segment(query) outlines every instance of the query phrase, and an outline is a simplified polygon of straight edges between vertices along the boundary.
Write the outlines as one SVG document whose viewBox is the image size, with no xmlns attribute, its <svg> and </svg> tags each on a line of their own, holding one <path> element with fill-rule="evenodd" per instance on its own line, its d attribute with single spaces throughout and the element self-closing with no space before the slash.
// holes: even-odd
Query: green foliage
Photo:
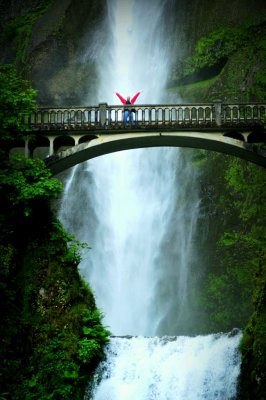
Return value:
<svg viewBox="0 0 266 400">
<path fill-rule="evenodd" d="M 62 189 L 62 183 L 57 179 L 51 177 L 51 173 L 42 160 L 38 159 L 30 159 L 20 156 L 13 156 L 11 163 L 7 164 L 4 168 L 0 170 L 0 190 L 9 200 L 12 206 L 19 205 L 24 208 L 24 214 L 28 216 L 32 210 L 32 203 L 38 199 L 47 200 L 58 196 Z"/>
<path fill-rule="evenodd" d="M 196 45 L 195 51 L 195 55 L 191 58 L 187 59 L 185 69 L 185 75 L 190 74 L 206 66 L 211 66 L 216 64 L 219 60 L 223 58 L 228 57 L 235 51 L 244 46 L 249 34 L 249 31 L 240 27 L 221 27 L 221 28 L 211 33 L 207 36 L 199 39 Z"/>
<path fill-rule="evenodd" d="M 86 243 L 82 243 L 75 238 L 74 235 L 71 234 L 64 229 L 62 225 L 59 221 L 54 221 L 53 223 L 54 229 L 51 233 L 51 244 L 53 243 L 57 243 L 58 237 L 58 236 L 64 239 L 68 244 L 68 250 L 66 254 L 64 254 L 64 262 L 68 262 L 72 263 L 79 264 L 81 260 L 81 254 L 80 250 L 83 249 L 90 249 L 90 246 Z M 53 248 L 54 248 L 54 255 L 58 255 L 58 248 L 56 244 Z"/>
<path fill-rule="evenodd" d="M 251 22 L 233 27 L 223 26 L 216 30 L 211 32 L 206 36 L 199 39 L 195 46 L 194 51 L 191 56 L 184 60 L 182 68 L 179 68 L 178 77 L 182 81 L 187 80 L 190 84 L 184 84 L 175 88 L 185 101 L 192 102 L 213 101 L 213 99 L 225 99 L 226 102 L 234 101 L 247 102 L 252 101 L 261 102 L 265 102 L 266 84 L 266 71 L 265 67 L 266 57 L 266 22 L 255 25 Z"/>
<path fill-rule="evenodd" d="M 27 51 L 29 44 L 32 32 L 33 27 L 36 22 L 48 9 L 55 0 L 48 0 L 38 5 L 35 9 L 30 12 L 26 14 L 18 16 L 7 23 L 0 37 L 0 43 L 4 43 L 9 42 L 15 47 L 16 51 L 16 58 L 18 62 L 22 63 L 26 63 L 27 59 Z"/>
<path fill-rule="evenodd" d="M 101 315 L 98 310 L 89 308 L 86 304 L 74 305 L 69 308 L 62 307 L 57 300 L 53 314 L 47 313 L 43 316 L 42 324 L 38 324 L 36 335 L 36 343 L 30 363 L 30 368 L 26 372 L 20 389 L 24 395 L 23 399 L 35 399 L 37 394 L 39 400 L 61 396 L 67 399 L 79 399 L 88 380 L 88 375 L 103 356 L 103 346 L 108 340 L 108 333 L 101 323 Z M 70 301 L 75 303 L 75 297 L 67 296 L 66 303 Z M 62 302 L 63 304 L 65 289 L 61 292 L 63 295 Z M 77 319 L 78 323 L 73 324 L 73 318 Z M 63 281 L 59 284 L 62 285 Z"/>
<path fill-rule="evenodd" d="M 231 157 L 215 153 L 200 151 L 196 161 L 202 171 L 202 179 L 204 183 L 202 189 L 202 202 L 205 208 L 202 212 L 206 215 L 205 222 L 212 233 L 211 237 L 207 237 L 203 247 L 210 248 L 210 244 L 215 250 L 212 256 L 205 254 L 209 259 L 207 268 L 212 270 L 207 278 L 200 302 L 209 317 L 206 321 L 207 327 L 210 331 L 217 331 L 221 330 L 228 331 L 235 327 L 243 328 L 247 322 L 254 309 L 252 301 L 255 285 L 254 278 L 259 267 L 262 252 L 265 247 L 265 238 L 266 196 L 265 185 L 266 181 L 265 170 L 253 164 Z"/>
<path fill-rule="evenodd" d="M 240 393 L 240 399 L 247 400 L 252 398 L 260 400 L 264 400 L 266 388 L 266 373 L 265 369 L 266 361 L 266 264 L 265 253 L 261 255 L 260 262 L 260 266 L 256 274 L 256 289 L 253 296 L 255 310 L 243 332 L 243 337 L 240 346 L 242 357 Z"/>
<path fill-rule="evenodd" d="M 83 317 L 83 321 L 84 325 L 83 328 L 83 332 L 84 338 L 79 342 L 79 346 L 78 353 L 79 357 L 82 361 L 88 363 L 96 356 L 102 359 L 103 355 L 103 346 L 109 341 L 109 337 L 110 332 L 103 328 L 101 322 L 102 316 L 99 310 L 96 309 L 94 312 L 90 313 L 86 310 L 84 310 Z"/>
<path fill-rule="evenodd" d="M 206 253 L 206 258 L 212 267 L 212 272 L 208 277 L 200 303 L 201 307 L 205 309 L 209 317 L 206 322 L 208 330 L 229 330 L 234 326 L 244 327 L 253 310 L 253 316 L 244 332 L 242 347 L 242 353 L 248 355 L 244 357 L 244 367 L 250 372 L 250 376 L 245 376 L 248 385 L 262 388 L 264 384 L 259 382 L 265 382 L 265 376 L 261 375 L 266 361 L 262 356 L 266 351 L 262 344 L 263 338 L 262 329 L 257 329 L 261 324 L 265 326 L 265 312 L 258 312 L 258 308 L 265 296 L 265 271 L 260 273 L 260 266 L 265 247 L 265 214 L 266 179 L 264 170 L 250 163 L 210 152 L 200 151 L 195 162 L 203 171 L 202 201 L 206 217 L 205 221 L 212 233 L 208 238 L 203 246 L 210 247 L 210 242 L 216 249 L 216 253 L 211 257 Z M 257 26 L 219 30 L 212 33 L 209 37 L 201 39 L 197 48 L 195 58 L 188 61 L 186 73 L 191 73 L 205 66 L 211 66 L 218 62 L 221 57 L 230 57 L 228 64 L 224 70 L 203 96 L 203 92 L 199 93 L 198 99 L 208 96 L 212 99 L 216 96 L 216 87 L 220 98 L 238 97 L 240 93 L 240 87 L 247 85 L 246 81 L 253 82 L 253 86 L 245 88 L 247 101 L 255 96 L 256 101 L 265 102 L 265 23 Z M 240 398 L 246 399 L 255 398 L 262 399 L 264 395 L 259 396 L 257 392 Z M 253 347 L 254 335 L 260 345 L 260 352 L 255 351 Z M 261 284 L 253 277 L 257 276 L 261 276 Z M 249 364 L 253 366 L 249 370 Z"/>
<path fill-rule="evenodd" d="M 36 103 L 35 98 L 37 93 L 35 89 L 32 88 L 27 80 L 22 79 L 17 72 L 15 66 L 11 64 L 0 65 L 0 101 L 1 105 L 0 112 L 0 126 L 1 140 L 13 140 L 17 138 L 19 133 L 29 131 L 28 118 L 31 112 L 36 109 Z"/>
<path fill-rule="evenodd" d="M 101 322 L 101 313 L 97 310 L 92 292 L 80 277 L 77 268 L 81 258 L 81 250 L 88 248 L 87 244 L 81 243 L 65 231 L 50 209 L 49 202 L 61 192 L 63 183 L 51 177 L 51 173 L 42 160 L 17 156 L 9 157 L 7 144 L 11 141 L 18 139 L 28 127 L 24 120 L 35 106 L 33 99 L 35 91 L 31 89 L 28 83 L 18 78 L 14 66 L 2 66 L 1 71 L 1 90 L 0 98 L 4 107 L 0 113 L 1 145 L 0 194 L 1 198 L 0 229 L 0 254 L 1 324 L 0 333 L 1 347 L 0 384 L 3 398 L 15 400 L 81 399 L 91 373 L 103 355 L 103 348 L 108 339 L 109 333 Z"/>
<path fill-rule="evenodd" d="M 265 233 L 266 197 L 266 174 L 264 168 L 259 168 L 253 164 L 249 163 L 241 163 L 235 158 L 231 163 L 225 177 L 228 185 L 234 192 L 233 204 L 239 211 L 239 218 L 243 225 L 243 232 L 242 241 L 245 242 L 246 247 L 251 248 L 255 257 L 256 249 L 259 249 L 263 241 Z"/>
<path fill-rule="evenodd" d="M 265 169 L 239 159 L 201 150 L 195 160 L 196 164 L 202 169 L 202 202 L 204 206 L 205 222 L 209 227 L 211 234 L 206 239 L 206 247 L 211 242 L 216 251 L 208 261 L 208 270 L 212 270 L 208 276 L 200 300 L 200 305 L 209 317 L 205 319 L 206 329 L 210 331 L 228 331 L 235 327 L 243 329 L 243 337 L 240 348 L 242 355 L 241 377 L 239 399 L 244 400 L 256 399 L 264 400 L 266 387 L 266 376 L 265 372 L 266 358 L 266 285 L 265 252 L 266 200 L 266 173 Z"/>
<path fill-rule="evenodd" d="M 90 288 L 81 278 L 78 272 L 77 267 L 80 256 L 78 252 L 78 241 L 75 242 L 75 252 L 73 253 L 69 244 L 73 238 L 61 226 L 59 222 L 47 215 L 40 229 L 37 224 L 24 240 L 23 249 L 19 256 L 20 263 L 16 276 L 16 286 L 20 296 L 12 300 L 8 295 L 8 300 L 11 304 L 15 301 L 18 314 L 16 319 L 10 321 L 11 325 L 16 322 L 16 329 L 5 334 L 11 337 L 12 349 L 6 344 L 3 354 L 8 364 L 8 368 L 3 375 L 4 381 L 3 388 L 7 387 L 13 400 L 41 400 L 63 398 L 71 400 L 80 399 L 89 379 L 90 374 L 94 369 L 103 356 L 103 348 L 110 334 L 102 324 L 102 313 L 96 308 L 93 295 Z M 11 313 L 7 307 L 7 319 Z M 21 339 L 25 345 L 21 347 Z"/>
</svg>

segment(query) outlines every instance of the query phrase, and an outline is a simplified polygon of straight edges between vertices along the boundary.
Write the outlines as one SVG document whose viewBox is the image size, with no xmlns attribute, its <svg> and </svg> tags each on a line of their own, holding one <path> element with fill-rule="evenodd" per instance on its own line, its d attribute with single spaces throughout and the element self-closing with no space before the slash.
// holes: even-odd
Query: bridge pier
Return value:
<svg viewBox="0 0 266 400">
<path fill-rule="evenodd" d="M 54 154 L 54 138 L 49 138 L 49 143 L 50 141 L 49 146 L 49 156 L 55 155 Z"/>
<path fill-rule="evenodd" d="M 24 154 L 26 158 L 30 158 L 29 142 L 29 141 L 27 138 L 25 141 Z"/>
</svg>

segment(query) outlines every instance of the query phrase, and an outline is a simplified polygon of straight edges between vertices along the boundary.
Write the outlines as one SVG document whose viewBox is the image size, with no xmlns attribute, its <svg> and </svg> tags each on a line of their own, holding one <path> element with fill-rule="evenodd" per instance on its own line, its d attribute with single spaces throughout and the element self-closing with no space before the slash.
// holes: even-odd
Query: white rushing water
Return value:
<svg viewBox="0 0 266 400">
<path fill-rule="evenodd" d="M 108 102 L 112 104 L 119 102 L 118 98 L 113 94 L 113 90 L 117 91 L 125 97 L 134 95 L 139 90 L 143 90 L 137 102 L 152 104 L 162 102 L 169 100 L 169 94 L 165 95 L 164 87 L 167 80 L 167 73 L 172 45 L 170 37 L 164 37 L 165 24 L 163 15 L 167 7 L 169 7 L 169 0 L 125 0 L 111 0 L 107 2 L 107 19 L 106 23 L 108 31 L 108 42 L 103 44 L 97 65 L 99 76 L 98 97 L 99 101 Z"/>
<path fill-rule="evenodd" d="M 242 334 L 231 337 L 218 334 L 205 336 L 189 337 L 176 337 L 148 338 L 138 337 L 129 339 L 123 338 L 113 338 L 107 349 L 107 361 L 101 364 L 94 378 L 100 381 L 92 391 L 93 400 L 215 400 L 224 400 L 234 399 L 236 395 L 236 380 L 239 374 L 240 356 L 236 350 Z"/>
<path fill-rule="evenodd" d="M 89 243 L 92 249 L 84 253 L 80 268 L 80 272 L 90 284 L 94 292 L 97 304 L 104 314 L 104 322 L 115 335 L 132 335 L 141 337 L 129 339 L 115 338 L 106 349 L 107 361 L 101 367 L 104 372 L 104 378 L 94 393 L 93 400 L 204 400 L 226 400 L 233 399 L 240 362 L 236 350 L 240 336 L 232 337 L 211 335 L 191 338 L 182 336 L 170 342 L 155 336 L 187 334 L 194 322 L 191 305 L 200 267 L 194 245 L 199 214 L 198 175 L 185 149 L 169 148 L 149 148 L 110 154 L 89 161 L 71 169 L 66 182 L 59 217 L 68 231 L 72 231 L 79 240 Z M 99 76 L 97 102 L 119 103 L 112 90 L 119 91 L 124 97 L 133 95 L 140 89 L 144 90 L 136 102 L 141 103 L 157 103 L 171 101 L 164 89 L 170 62 L 170 38 L 164 37 L 164 9 L 173 3 L 169 0 L 109 0 L 107 4 L 106 28 L 108 33 L 106 42 L 94 44 L 100 49 L 97 64 Z M 143 336 L 154 336 L 150 339 Z"/>
<path fill-rule="evenodd" d="M 65 193 L 61 206 L 60 217 L 67 229 L 71 231 L 82 241 L 87 242 L 92 246 L 92 250 L 84 255 L 80 268 L 81 273 L 90 283 L 95 293 L 97 304 L 103 311 L 105 316 L 104 323 L 109 326 L 113 334 L 120 335 L 126 334 L 147 336 L 168 334 L 175 335 L 186 329 L 184 318 L 189 315 L 189 305 L 188 280 L 194 280 L 189 274 L 192 265 L 196 260 L 193 243 L 199 209 L 199 202 L 197 190 L 197 172 L 184 152 L 176 148 L 149 148 L 116 153 L 94 159 L 80 166 L 73 168 L 65 186 Z M 164 89 L 169 67 L 170 38 L 164 37 L 164 23 L 163 14 L 169 5 L 167 1 L 113 0 L 108 2 L 106 25 L 109 33 L 107 42 L 101 44 L 101 51 L 97 63 L 99 72 L 98 101 L 120 102 L 113 92 L 114 88 L 124 96 L 133 95 L 139 89 L 143 89 L 138 102 L 160 103 L 167 98 Z"/>
<path fill-rule="evenodd" d="M 92 160 L 85 166 L 81 176 L 73 173 L 66 186 L 66 196 L 64 200 L 64 211 L 74 216 L 75 221 L 70 220 L 72 229 L 75 224 L 79 239 L 90 243 L 93 249 L 86 253 L 80 267 L 81 272 L 91 284 L 96 296 L 98 306 L 104 311 L 106 323 L 115 335 L 139 335 L 172 334 L 176 333 L 178 323 L 182 322 L 182 318 L 187 297 L 187 288 L 189 265 L 193 257 L 192 239 L 198 214 L 198 200 L 190 181 L 186 182 L 185 177 L 195 178 L 183 157 L 178 157 L 178 150 L 162 148 L 123 152 L 106 156 L 96 160 Z M 71 213 L 66 205 L 67 201 L 72 204 Z M 177 175 L 179 169 L 184 174 L 181 179 Z M 78 185 L 75 180 L 80 176 Z"/>
</svg>

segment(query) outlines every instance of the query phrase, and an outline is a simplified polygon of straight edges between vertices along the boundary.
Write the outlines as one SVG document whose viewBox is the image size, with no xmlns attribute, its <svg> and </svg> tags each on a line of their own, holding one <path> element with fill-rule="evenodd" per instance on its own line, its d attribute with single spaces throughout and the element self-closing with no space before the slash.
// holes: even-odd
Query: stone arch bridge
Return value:
<svg viewBox="0 0 266 400">
<path fill-rule="evenodd" d="M 16 145 L 24 148 L 26 157 L 36 157 L 37 149 L 45 149 L 45 162 L 54 175 L 88 159 L 113 152 L 136 148 L 166 146 L 186 147 L 207 149 L 232 155 L 245 159 L 266 168 L 266 132 L 265 128 L 266 116 L 266 104 L 225 104 L 218 102 L 200 104 L 134 105 L 131 110 L 134 114 L 134 124 L 124 123 L 124 106 L 114 106 L 103 103 L 96 106 L 82 107 L 66 107 L 54 108 L 42 107 L 32 114 L 29 120 L 30 127 L 36 133 L 34 140 L 27 140 Z"/>
</svg>

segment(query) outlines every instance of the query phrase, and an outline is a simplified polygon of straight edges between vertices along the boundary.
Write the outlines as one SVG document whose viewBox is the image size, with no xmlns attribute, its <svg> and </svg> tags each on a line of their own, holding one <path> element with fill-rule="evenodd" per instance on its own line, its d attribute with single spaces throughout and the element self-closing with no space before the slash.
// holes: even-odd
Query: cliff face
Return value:
<svg viewBox="0 0 266 400">
<path fill-rule="evenodd" d="M 178 25 L 183 26 L 183 29 L 186 33 L 186 42 L 188 45 L 187 49 L 190 51 L 196 40 L 208 34 L 213 30 L 225 25 L 230 26 L 234 26 L 248 22 L 252 20 L 255 22 L 262 21 L 266 16 L 266 3 L 262 0 L 231 0 L 214 1 L 210 0 L 184 0 L 182 1 L 174 1 L 176 9 L 175 8 L 176 17 L 178 21 Z"/>
<path fill-rule="evenodd" d="M 185 2 L 174 2 L 174 10 L 169 11 L 170 26 L 175 21 L 175 30 L 172 34 L 174 39 L 173 44 L 173 51 L 172 70 L 169 74 L 169 88 L 180 95 L 185 102 L 202 101 L 207 101 L 219 98 L 225 101 L 247 101 L 251 100 L 262 101 L 261 96 L 254 87 L 261 78 L 258 74 L 263 74 L 265 69 L 265 53 L 264 49 L 265 37 L 266 3 L 262 1 L 253 1 L 239 0 L 214 2 L 209 0 L 189 0 Z M 194 66 L 194 75 L 188 76 L 187 65 L 187 59 L 194 56 L 189 66 Z M 203 69 L 197 68 L 197 62 L 204 60 L 207 54 L 209 58 L 209 65 L 206 61 Z M 231 46 L 231 50 L 225 56 L 225 49 Z M 205 36 L 205 43 L 202 42 Z M 200 39 L 202 43 L 198 44 Z M 219 51 L 221 55 L 219 60 Z M 238 34 L 238 42 L 236 37 Z"/>
<path fill-rule="evenodd" d="M 4 0 L 0 0 L 1 31 L 9 33 L 2 36 L 1 62 L 8 62 L 14 60 L 17 49 L 21 48 L 24 53 L 24 62 L 27 66 L 27 77 L 31 80 L 34 87 L 38 89 L 38 102 L 42 105 L 77 105 L 82 103 L 91 104 L 97 103 L 98 99 L 92 97 L 88 98 L 87 93 L 94 93 L 97 82 L 97 70 L 96 66 L 98 49 L 108 34 L 105 24 L 105 18 L 107 7 L 106 0 L 79 1 L 69 0 L 29 0 L 21 2 L 17 0 L 10 1 L 8 5 L 4 5 Z M 167 3 L 165 10 L 165 18 L 169 21 L 167 33 L 172 36 L 172 67 L 173 71 L 169 71 L 170 87 L 175 87 L 175 80 L 181 78 L 184 74 L 183 61 L 194 52 L 195 45 L 198 39 L 223 26 L 235 27 L 235 26 L 262 22 L 266 16 L 266 3 L 261 0 L 226 0 L 215 2 L 208 0 L 175 0 Z M 188 99 L 196 100 L 189 93 L 180 93 Z M 211 95 L 215 95 L 220 85 L 213 91 Z M 30 34 L 26 27 L 30 25 Z"/>
<path fill-rule="evenodd" d="M 69 0 L 56 1 L 46 14 L 36 23 L 33 30 L 28 53 L 31 67 L 30 76 L 34 84 L 39 90 L 39 100 L 41 104 L 70 105 L 80 104 L 80 99 L 86 98 L 87 91 L 92 92 L 97 78 L 97 71 L 95 68 L 95 59 L 90 54 L 94 45 L 94 33 L 103 23 L 104 0 L 96 1 L 83 1 L 77 2 Z"/>
<path fill-rule="evenodd" d="M 82 1 L 76 2 L 72 0 L 60 0 L 37 2 L 33 0 L 27 0 L 22 7 L 19 1 L 12 1 L 8 7 L 4 7 L 3 0 L 0 4 L 0 16 L 2 16 L 1 33 L 2 50 L 0 56 L 2 63 L 16 61 L 24 69 L 27 77 L 38 90 L 38 102 L 42 105 L 75 105 L 80 104 L 81 99 L 85 98 L 88 91 L 92 92 L 97 78 L 97 72 L 95 68 L 95 55 L 93 51 L 96 29 L 104 36 L 105 32 L 101 27 L 104 21 L 105 0 Z"/>
</svg>

